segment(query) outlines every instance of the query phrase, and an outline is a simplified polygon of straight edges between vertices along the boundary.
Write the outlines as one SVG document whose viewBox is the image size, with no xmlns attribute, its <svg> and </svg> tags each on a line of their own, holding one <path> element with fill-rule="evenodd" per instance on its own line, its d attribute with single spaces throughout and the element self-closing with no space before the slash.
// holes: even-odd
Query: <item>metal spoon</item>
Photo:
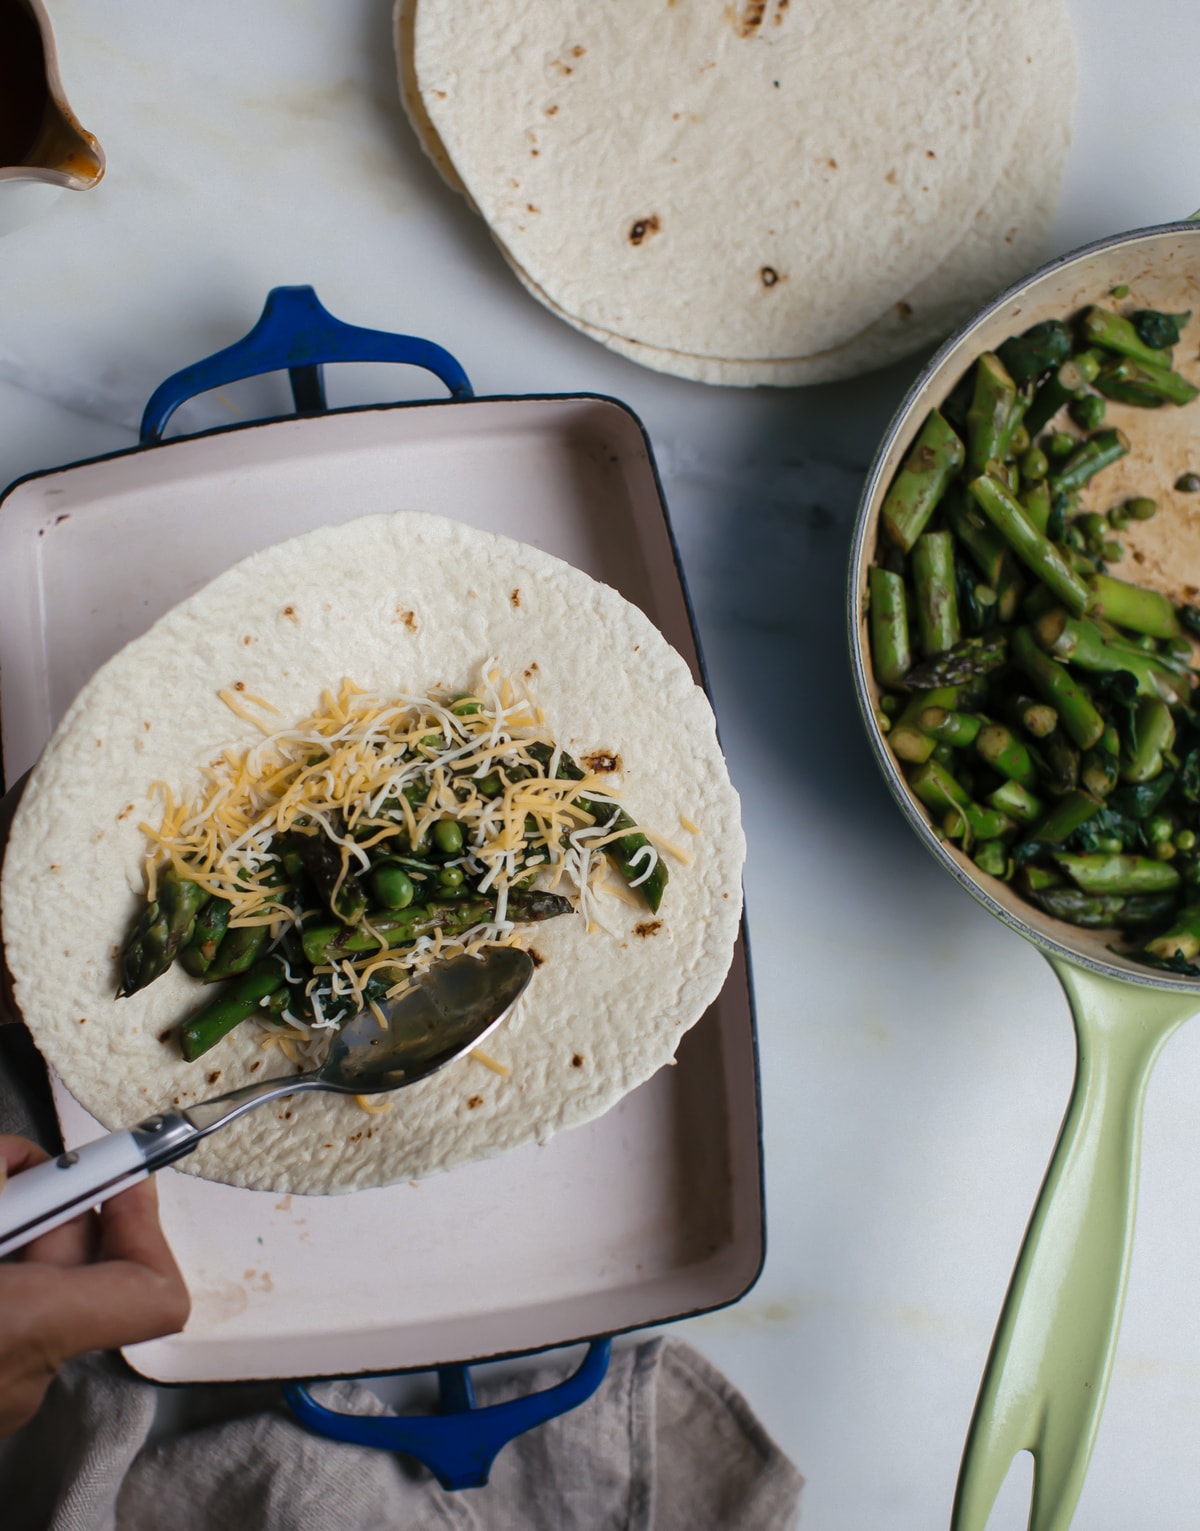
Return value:
<svg viewBox="0 0 1200 1531">
<path fill-rule="evenodd" d="M 179 1111 L 150 1117 L 132 1129 L 109 1134 L 12 1178 L 0 1196 L 0 1256 L 8 1253 L 192 1151 L 201 1139 L 264 1102 L 311 1089 L 358 1095 L 389 1092 L 425 1079 L 478 1045 L 500 1024 L 530 980 L 535 967 L 528 953 L 515 948 L 493 948 L 481 956 L 458 956 L 435 965 L 393 1004 L 381 1007 L 389 1022 L 385 1031 L 372 1010 L 364 1011 L 337 1031 L 323 1066 L 306 1074 L 264 1080 Z"/>
</svg>

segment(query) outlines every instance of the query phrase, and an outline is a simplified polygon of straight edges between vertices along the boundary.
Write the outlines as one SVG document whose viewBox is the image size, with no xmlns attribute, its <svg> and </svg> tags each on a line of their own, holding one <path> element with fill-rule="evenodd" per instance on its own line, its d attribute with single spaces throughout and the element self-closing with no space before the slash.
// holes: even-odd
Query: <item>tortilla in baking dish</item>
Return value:
<svg viewBox="0 0 1200 1531">
<path fill-rule="evenodd" d="M 602 751 L 619 757 L 621 801 L 676 850 L 662 907 L 653 918 L 636 900 L 612 900 L 605 930 L 569 915 L 533 928 L 540 965 L 523 999 L 486 1048 L 507 1075 L 469 1058 L 394 1097 L 391 1110 L 368 1114 L 350 1098 L 312 1095 L 264 1106 L 205 1141 L 179 1168 L 230 1184 L 283 1192 L 328 1193 L 412 1179 L 552 1136 L 598 1115 L 672 1059 L 682 1037 L 718 994 L 731 961 L 740 917 L 744 845 L 739 813 L 707 701 L 684 661 L 641 612 L 612 589 L 539 550 L 438 517 L 403 511 L 322 529 L 251 556 L 176 608 L 102 667 L 73 702 L 30 778 L 15 819 L 3 867 L 3 932 L 17 1001 L 41 1051 L 79 1101 L 109 1128 L 129 1126 L 157 1109 L 184 1106 L 279 1070 L 282 1057 L 240 1029 L 192 1065 L 180 1057 L 176 1027 L 206 993 L 177 966 L 145 989 L 118 1001 L 116 955 L 144 899 L 145 835 L 137 826 L 162 812 L 151 786 L 159 779 L 187 798 L 215 753 L 262 736 L 230 711 L 217 692 L 237 687 L 270 700 L 283 719 L 299 719 L 344 678 L 379 694 L 425 695 L 469 690 L 485 662 L 525 682 L 559 744 L 578 758 Z"/>
<path fill-rule="evenodd" d="M 523 284 L 558 315 L 608 346 L 658 369 L 715 382 L 781 384 L 824 381 L 882 364 L 926 342 L 1023 269 L 1045 235 L 1056 201 L 1076 84 L 1073 51 L 1062 1 L 955 0 L 918 7 L 904 0 L 858 6 L 841 3 L 644 6 L 628 0 L 597 6 L 548 0 L 487 0 L 474 11 L 470 28 L 455 25 L 449 0 L 399 0 L 396 29 L 403 95 L 417 135 L 445 177 L 475 205 Z"/>
</svg>

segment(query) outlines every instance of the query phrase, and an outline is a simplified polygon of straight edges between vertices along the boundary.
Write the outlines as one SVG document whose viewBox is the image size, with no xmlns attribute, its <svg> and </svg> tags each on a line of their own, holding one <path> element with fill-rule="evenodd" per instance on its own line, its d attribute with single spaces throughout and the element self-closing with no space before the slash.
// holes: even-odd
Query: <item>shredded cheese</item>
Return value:
<svg viewBox="0 0 1200 1531">
<path fill-rule="evenodd" d="M 230 905 L 229 928 L 269 926 L 271 942 L 327 913 L 296 908 L 277 841 L 290 833 L 322 834 L 338 849 L 337 887 L 372 864 L 369 851 L 395 837 L 403 857 L 444 817 L 455 819 L 464 835 L 463 853 L 453 859 L 476 892 L 490 900 L 490 914 L 467 930 L 447 935 L 439 926 L 403 947 L 375 949 L 315 967 L 304 997 L 307 1020 L 289 1009 L 253 1018 L 264 1030 L 263 1046 L 277 1046 L 292 1061 L 314 1062 L 350 1003 L 371 1008 L 382 1026 L 387 1019 L 365 986 L 378 974 L 393 978 L 385 992 L 389 1001 L 404 992 L 415 976 L 443 955 L 521 942 L 509 895 L 517 883 L 570 892 L 590 930 L 606 927 L 596 901 L 599 894 L 629 895 L 622 881 L 611 876 L 604 848 L 633 831 L 612 829 L 620 797 L 610 776 L 586 772 L 577 780 L 557 777 L 563 751 L 549 735 L 542 710 L 490 661 L 469 697 L 377 696 L 345 678 L 307 718 L 283 727 L 274 703 L 239 688 L 216 693 L 233 714 L 254 726 L 263 737 L 219 751 L 202 770 L 200 789 L 189 799 L 178 798 L 167 783 L 153 784 L 162 817 L 141 826 L 150 843 L 145 869 L 150 898 L 166 865 Z M 688 854 L 642 830 L 651 841 L 634 854 L 639 883 L 654 873 L 660 848 L 684 862 Z M 478 1061 L 506 1076 L 508 1069 L 477 1052 Z M 419 890 L 427 874 L 416 868 L 411 874 Z"/>
</svg>

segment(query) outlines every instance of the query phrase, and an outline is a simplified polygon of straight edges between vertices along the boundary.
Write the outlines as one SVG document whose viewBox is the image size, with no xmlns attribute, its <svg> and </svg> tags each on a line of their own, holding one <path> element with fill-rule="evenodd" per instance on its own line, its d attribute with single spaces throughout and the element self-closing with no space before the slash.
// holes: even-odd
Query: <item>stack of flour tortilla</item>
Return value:
<svg viewBox="0 0 1200 1531">
<path fill-rule="evenodd" d="M 942 336 L 984 300 L 1037 263 L 1056 205 L 1075 97 L 1074 51 L 1065 0 L 556 0 L 475 0 L 467 13 L 453 0 L 397 0 L 396 37 L 404 103 L 421 143 L 446 180 L 476 207 L 520 283 L 555 314 L 609 348 L 659 370 L 712 383 L 795 385 L 845 378 L 884 365 Z"/>
</svg>

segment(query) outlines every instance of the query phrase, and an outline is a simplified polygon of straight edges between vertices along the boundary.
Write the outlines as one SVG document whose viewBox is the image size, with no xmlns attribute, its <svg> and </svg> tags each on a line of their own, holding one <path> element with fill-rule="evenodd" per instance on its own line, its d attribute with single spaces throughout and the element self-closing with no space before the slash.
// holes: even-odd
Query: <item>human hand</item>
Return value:
<svg viewBox="0 0 1200 1531">
<path fill-rule="evenodd" d="M 12 1433 L 30 1420 L 38 1410 L 47 1387 L 65 1361 L 86 1351 L 115 1348 L 179 1331 L 186 1321 L 191 1306 L 186 1287 L 159 1225 L 156 1187 L 152 1177 L 111 1198 L 100 1207 L 44 1234 L 21 1249 L 12 1262 L 0 1262 L 0 1436 Z M 24 1138 L 0 1134 L 0 1181 L 48 1158 L 44 1151 Z"/>
</svg>

